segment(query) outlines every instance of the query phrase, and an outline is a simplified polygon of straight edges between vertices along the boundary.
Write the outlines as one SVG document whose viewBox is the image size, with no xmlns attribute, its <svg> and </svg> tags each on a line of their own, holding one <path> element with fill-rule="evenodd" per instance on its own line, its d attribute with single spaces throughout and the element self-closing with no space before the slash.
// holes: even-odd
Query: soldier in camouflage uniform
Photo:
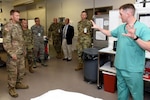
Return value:
<svg viewBox="0 0 150 100">
<path fill-rule="evenodd" d="M 78 59 L 79 63 L 77 67 L 74 69 L 77 71 L 82 69 L 83 67 L 83 62 L 81 56 L 84 49 L 92 47 L 91 46 L 91 28 L 92 24 L 87 18 L 87 13 L 84 11 L 82 11 L 81 16 L 81 21 L 78 22 L 78 27 L 77 25 L 78 31 L 78 38 L 77 43 L 78 41 L 77 45 Z"/>
<path fill-rule="evenodd" d="M 24 60 L 28 62 L 29 70 L 29 72 L 33 73 L 34 72 L 33 67 L 34 66 L 35 68 L 36 64 L 35 63 L 37 62 L 34 61 L 35 57 L 34 59 L 33 48 L 33 35 L 31 31 L 31 30 L 28 29 L 28 24 L 26 19 L 22 19 L 21 22 L 21 24 L 23 32 L 23 36 L 25 44 L 25 47 L 27 52 L 26 56 L 26 60 Z"/>
<path fill-rule="evenodd" d="M 18 25 L 19 19 L 19 11 L 15 10 L 11 10 L 10 13 L 11 20 L 4 26 L 3 35 L 3 44 L 4 48 L 8 54 L 7 66 L 8 76 L 8 88 L 9 94 L 13 97 L 17 97 L 18 95 L 18 94 L 15 89 L 27 89 L 28 87 L 28 85 L 23 84 L 22 80 L 23 80 L 25 69 L 25 56 L 26 52 L 24 46 L 23 32 L 21 27 L 19 23 Z"/>
<path fill-rule="evenodd" d="M 31 28 L 32 33 L 33 33 L 34 47 L 34 55 L 37 61 L 39 58 L 41 61 L 41 65 L 43 66 L 47 66 L 47 64 L 45 64 L 44 57 L 45 50 L 44 43 L 44 38 L 43 40 L 44 33 L 44 29 L 42 25 L 40 25 L 40 20 L 37 16 L 34 20 L 35 20 L 35 26 L 34 24 Z"/>
<path fill-rule="evenodd" d="M 57 54 L 56 58 L 61 59 L 62 58 L 61 51 L 62 37 L 61 30 L 62 32 L 61 28 L 62 30 L 61 26 L 62 28 L 62 24 L 57 22 L 57 18 L 55 18 L 54 17 L 53 22 L 50 26 L 48 30 L 49 31 L 48 36 L 48 38 L 51 38 L 52 35 L 53 45 Z"/>
</svg>

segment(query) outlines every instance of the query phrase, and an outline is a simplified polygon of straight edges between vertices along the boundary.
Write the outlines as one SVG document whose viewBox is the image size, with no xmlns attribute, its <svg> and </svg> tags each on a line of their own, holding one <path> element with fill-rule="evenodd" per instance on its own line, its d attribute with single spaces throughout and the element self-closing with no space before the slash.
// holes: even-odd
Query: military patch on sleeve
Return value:
<svg viewBox="0 0 150 100">
<path fill-rule="evenodd" d="M 4 37 L 5 36 L 11 31 L 12 24 L 8 23 L 7 22 L 4 26 L 2 33 Z"/>
<path fill-rule="evenodd" d="M 5 31 L 9 31 L 9 28 L 5 27 L 4 29 Z"/>
<path fill-rule="evenodd" d="M 3 34 L 3 36 L 7 36 L 5 35 L 9 32 L 9 28 L 8 27 L 4 27 Z"/>
</svg>

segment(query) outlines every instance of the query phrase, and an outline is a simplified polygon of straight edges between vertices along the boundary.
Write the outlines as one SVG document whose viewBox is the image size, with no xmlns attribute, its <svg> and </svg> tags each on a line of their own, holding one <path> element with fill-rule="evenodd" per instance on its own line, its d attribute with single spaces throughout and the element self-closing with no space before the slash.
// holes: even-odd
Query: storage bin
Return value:
<svg viewBox="0 0 150 100">
<path fill-rule="evenodd" d="M 104 90 L 108 92 L 114 93 L 116 90 L 116 75 L 114 73 L 104 72 L 103 70 L 102 74 L 103 72 L 104 84 Z"/>
</svg>

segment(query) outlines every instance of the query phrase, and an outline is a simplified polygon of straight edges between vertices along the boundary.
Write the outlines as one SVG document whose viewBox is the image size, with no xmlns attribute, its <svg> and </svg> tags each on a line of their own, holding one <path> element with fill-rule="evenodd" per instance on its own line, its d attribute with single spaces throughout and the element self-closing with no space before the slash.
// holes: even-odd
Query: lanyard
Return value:
<svg viewBox="0 0 150 100">
<path fill-rule="evenodd" d="M 126 25 L 128 24 L 125 24 L 124 29 L 124 33 L 128 33 L 126 31 Z M 136 24 L 137 20 L 136 20 L 133 25 L 134 26 Z"/>
</svg>

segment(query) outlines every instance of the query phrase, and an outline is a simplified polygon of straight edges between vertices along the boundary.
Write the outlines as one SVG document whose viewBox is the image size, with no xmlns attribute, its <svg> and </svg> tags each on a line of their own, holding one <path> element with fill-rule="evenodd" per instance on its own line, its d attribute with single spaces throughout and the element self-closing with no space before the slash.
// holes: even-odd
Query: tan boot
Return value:
<svg viewBox="0 0 150 100">
<path fill-rule="evenodd" d="M 34 73 L 34 71 L 32 67 L 30 65 L 29 67 L 29 71 L 30 73 Z"/>
<path fill-rule="evenodd" d="M 77 67 L 76 66 L 75 71 L 79 71 L 79 70 L 83 69 L 83 63 L 79 63 Z"/>
<path fill-rule="evenodd" d="M 9 87 L 9 91 L 8 89 L 9 94 L 13 97 L 18 97 L 18 93 L 16 91 L 14 87 Z"/>
<path fill-rule="evenodd" d="M 29 86 L 24 84 L 20 82 L 17 82 L 16 85 L 16 87 L 14 88 L 19 89 L 28 89 L 29 87 Z"/>
</svg>

